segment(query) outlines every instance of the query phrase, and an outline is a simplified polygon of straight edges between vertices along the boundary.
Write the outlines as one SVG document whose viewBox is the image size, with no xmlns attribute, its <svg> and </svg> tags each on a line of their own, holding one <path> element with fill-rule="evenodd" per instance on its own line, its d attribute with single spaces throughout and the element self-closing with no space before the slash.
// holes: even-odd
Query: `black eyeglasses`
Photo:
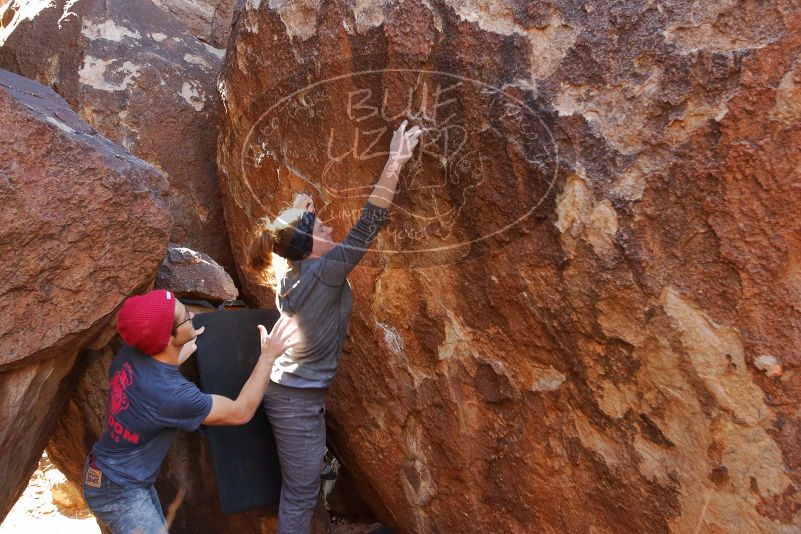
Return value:
<svg viewBox="0 0 801 534">
<path fill-rule="evenodd" d="M 186 313 L 186 317 L 183 321 L 173 327 L 173 335 L 177 334 L 177 330 L 185 323 L 192 320 L 192 315 L 187 309 Z"/>
</svg>

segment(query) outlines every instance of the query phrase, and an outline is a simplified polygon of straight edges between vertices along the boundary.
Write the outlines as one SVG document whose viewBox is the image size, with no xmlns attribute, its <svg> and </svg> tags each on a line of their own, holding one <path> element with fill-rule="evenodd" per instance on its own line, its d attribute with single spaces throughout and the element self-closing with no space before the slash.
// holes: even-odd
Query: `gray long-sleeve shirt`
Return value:
<svg viewBox="0 0 801 534">
<path fill-rule="evenodd" d="M 302 336 L 302 341 L 276 359 L 271 374 L 271 381 L 287 386 L 307 388 L 312 387 L 327 387 L 335 374 L 345 337 L 352 306 L 352 292 L 347 277 L 355 265 L 359 262 L 374 239 L 389 218 L 389 209 L 376 207 L 367 201 L 358 219 L 342 243 L 337 245 L 322 257 L 294 262 L 292 268 L 278 284 L 276 302 L 278 309 L 283 313 L 297 318 Z"/>
</svg>

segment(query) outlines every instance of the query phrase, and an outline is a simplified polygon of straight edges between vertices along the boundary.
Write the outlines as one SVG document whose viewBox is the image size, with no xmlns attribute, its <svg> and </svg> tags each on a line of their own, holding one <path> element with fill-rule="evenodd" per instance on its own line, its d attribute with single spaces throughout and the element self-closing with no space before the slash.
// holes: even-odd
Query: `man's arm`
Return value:
<svg viewBox="0 0 801 534">
<path fill-rule="evenodd" d="M 251 420 L 263 397 L 267 387 L 272 366 L 275 359 L 286 350 L 296 345 L 299 341 L 299 332 L 296 322 L 283 315 L 276 323 L 269 335 L 263 325 L 258 326 L 261 340 L 261 353 L 257 363 L 248 380 L 235 400 L 219 395 L 212 394 L 212 407 L 208 415 L 202 423 L 206 425 L 240 425 L 245 424 Z"/>
</svg>

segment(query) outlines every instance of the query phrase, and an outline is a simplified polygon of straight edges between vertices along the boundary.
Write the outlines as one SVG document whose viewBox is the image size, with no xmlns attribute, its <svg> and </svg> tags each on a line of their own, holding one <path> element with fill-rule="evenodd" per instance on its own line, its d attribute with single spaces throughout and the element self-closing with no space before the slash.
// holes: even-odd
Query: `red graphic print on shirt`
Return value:
<svg viewBox="0 0 801 534">
<path fill-rule="evenodd" d="M 112 414 L 116 414 L 128 408 L 129 402 L 124 390 L 131 385 L 133 381 L 132 374 L 132 370 L 130 364 L 124 363 L 121 369 L 114 374 L 111 380 L 110 387 L 110 410 Z"/>
<path fill-rule="evenodd" d="M 113 416 L 129 408 L 129 400 L 125 391 L 133 382 L 133 375 L 131 366 L 128 362 L 122 364 L 122 368 L 113 375 L 110 382 L 109 403 L 109 412 L 106 427 L 112 440 L 118 442 L 122 439 L 133 444 L 138 444 L 140 438 L 139 434 L 129 429 L 120 421 Z"/>
</svg>

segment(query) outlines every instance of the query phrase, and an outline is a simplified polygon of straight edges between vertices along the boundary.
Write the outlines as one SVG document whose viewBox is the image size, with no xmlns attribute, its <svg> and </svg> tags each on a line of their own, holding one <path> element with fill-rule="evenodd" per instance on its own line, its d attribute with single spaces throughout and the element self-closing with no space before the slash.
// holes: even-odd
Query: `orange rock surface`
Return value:
<svg viewBox="0 0 801 534">
<path fill-rule="evenodd" d="M 241 263 L 256 219 L 279 212 L 299 189 L 313 193 L 321 216 L 343 237 L 385 161 L 390 132 L 405 116 L 425 128 L 417 159 L 404 171 L 391 222 L 350 280 L 356 294 L 349 339 L 329 398 L 329 439 L 379 518 L 403 532 L 797 532 L 801 525 L 798 341 L 801 330 L 801 185 L 801 14 L 797 5 L 782 1 L 748 4 L 670 2 L 604 5 L 507 1 L 275 2 L 246 1 L 237 17 L 219 86 L 224 109 L 218 157 L 226 220 L 235 257 Z M 273 295 L 248 279 L 244 291 L 266 307 Z M 784 373 L 764 373 L 753 362 L 770 354 Z"/>
</svg>

